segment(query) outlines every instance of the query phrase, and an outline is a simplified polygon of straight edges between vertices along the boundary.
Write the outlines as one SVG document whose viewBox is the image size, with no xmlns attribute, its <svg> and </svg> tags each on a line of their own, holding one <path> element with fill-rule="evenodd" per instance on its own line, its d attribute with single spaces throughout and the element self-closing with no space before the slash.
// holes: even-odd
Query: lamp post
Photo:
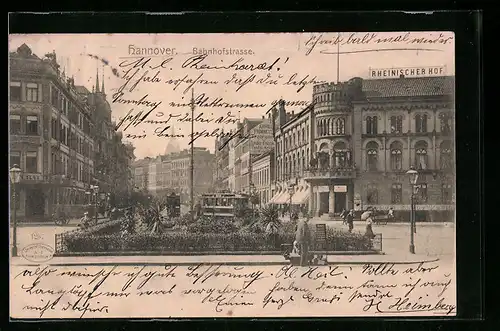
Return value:
<svg viewBox="0 0 500 331">
<path fill-rule="evenodd" d="M 418 173 L 412 166 L 407 172 L 408 177 L 409 175 L 409 180 L 411 189 L 410 206 L 411 207 L 410 214 L 410 245 L 409 249 L 411 254 L 415 254 L 414 234 L 415 224 L 415 210 L 414 202 L 415 186 L 418 180 Z"/>
<path fill-rule="evenodd" d="M 17 256 L 17 195 L 17 184 L 20 182 L 21 178 L 22 171 L 17 164 L 14 164 L 9 172 L 11 182 L 13 186 L 13 192 L 14 190 L 13 199 L 14 208 L 13 215 L 13 239 L 12 256 L 15 257 Z"/>
<path fill-rule="evenodd" d="M 254 184 L 252 183 L 250 183 L 250 193 L 252 208 L 252 217 L 254 217 L 254 205 L 256 193 L 256 189 Z"/>
<path fill-rule="evenodd" d="M 99 223 L 98 222 L 98 196 L 99 186 L 95 185 L 91 185 L 90 189 L 91 189 L 94 196 L 94 210 L 95 224 Z"/>
</svg>

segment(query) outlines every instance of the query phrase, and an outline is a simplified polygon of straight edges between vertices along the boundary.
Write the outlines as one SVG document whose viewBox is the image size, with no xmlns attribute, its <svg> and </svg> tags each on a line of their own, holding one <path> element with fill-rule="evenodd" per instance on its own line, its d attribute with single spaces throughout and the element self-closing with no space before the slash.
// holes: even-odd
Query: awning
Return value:
<svg viewBox="0 0 500 331">
<path fill-rule="evenodd" d="M 309 190 L 305 187 L 300 190 L 296 192 L 295 193 L 292 197 L 292 204 L 297 205 L 305 204 L 309 197 Z"/>
<path fill-rule="evenodd" d="M 279 204 L 288 204 L 290 201 L 290 196 L 288 192 L 286 191 L 284 191 L 276 200 L 274 203 Z"/>
<path fill-rule="evenodd" d="M 268 202 L 269 203 L 275 203 L 275 200 L 280 196 L 281 192 L 279 192 L 275 194 Z"/>
<path fill-rule="evenodd" d="M 277 204 L 281 203 L 279 202 L 278 201 L 282 198 L 280 197 L 284 194 L 283 190 L 282 192 L 279 192 L 275 195 L 270 203 Z"/>
</svg>

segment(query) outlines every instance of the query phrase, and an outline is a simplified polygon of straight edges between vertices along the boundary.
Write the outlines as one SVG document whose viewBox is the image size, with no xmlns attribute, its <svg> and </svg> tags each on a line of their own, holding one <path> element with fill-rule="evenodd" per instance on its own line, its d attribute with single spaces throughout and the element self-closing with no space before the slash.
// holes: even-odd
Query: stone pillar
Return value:
<svg viewBox="0 0 500 331">
<path fill-rule="evenodd" d="M 329 213 L 332 217 L 334 212 L 335 206 L 335 200 L 334 185 L 330 186 L 329 197 Z"/>
<path fill-rule="evenodd" d="M 321 204 L 320 193 L 319 191 L 317 192 L 316 193 L 316 197 L 315 201 L 316 199 L 315 208 L 316 206 L 315 211 L 315 216 L 319 216 L 320 208 Z"/>
<path fill-rule="evenodd" d="M 311 183 L 309 186 L 309 199 L 308 210 L 308 214 L 311 216 L 313 216 L 314 212 L 314 200 L 315 196 L 314 195 L 313 186 Z"/>
</svg>

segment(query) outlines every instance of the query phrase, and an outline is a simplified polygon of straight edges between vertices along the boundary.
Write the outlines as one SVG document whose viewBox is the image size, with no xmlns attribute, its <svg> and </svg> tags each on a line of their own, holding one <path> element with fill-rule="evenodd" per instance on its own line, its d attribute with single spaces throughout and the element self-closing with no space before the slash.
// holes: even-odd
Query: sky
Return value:
<svg viewBox="0 0 500 331">
<path fill-rule="evenodd" d="M 368 78 L 369 69 L 445 66 L 445 75 L 454 75 L 454 34 L 450 32 L 428 32 L 352 33 L 335 33 L 179 34 L 69 34 L 9 35 L 9 50 L 14 51 L 25 42 L 39 58 L 55 50 L 57 59 L 67 76 L 73 76 L 77 85 L 84 85 L 91 91 L 98 71 L 101 85 L 103 75 L 108 100 L 111 106 L 113 119 L 118 123 L 123 122 L 119 129 L 124 132 L 124 139 L 134 143 L 136 158 L 162 154 L 170 138 L 165 135 L 174 132 L 181 148 L 189 148 L 191 125 L 189 121 L 191 109 L 188 104 L 193 94 L 197 101 L 207 99 L 203 105 L 195 106 L 195 117 L 212 121 L 195 121 L 194 132 L 207 133 L 196 137 L 194 145 L 214 151 L 215 135 L 233 129 L 238 118 L 261 118 L 275 101 L 281 98 L 289 102 L 297 102 L 296 106 L 289 106 L 286 110 L 298 112 L 312 99 L 312 86 L 316 83 L 327 82 L 346 81 L 354 77 Z M 147 114 L 144 121 L 130 126 L 132 117 L 140 118 Z M 218 53 L 203 55 L 203 50 L 214 50 Z M 225 123 L 216 122 L 217 118 L 223 118 Z M 143 53 L 143 49 L 150 50 L 152 54 Z M 223 103 L 234 107 L 219 107 Z"/>
</svg>

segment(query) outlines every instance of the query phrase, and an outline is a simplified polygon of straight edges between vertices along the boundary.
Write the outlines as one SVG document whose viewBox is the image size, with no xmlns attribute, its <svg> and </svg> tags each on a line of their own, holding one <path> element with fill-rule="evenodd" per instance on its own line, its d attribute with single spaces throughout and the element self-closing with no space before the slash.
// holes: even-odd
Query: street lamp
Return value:
<svg viewBox="0 0 500 331">
<path fill-rule="evenodd" d="M 94 208 L 95 220 L 95 224 L 99 223 L 98 222 L 98 196 L 99 186 L 95 185 L 91 185 L 90 188 L 92 191 L 94 195 Z"/>
<path fill-rule="evenodd" d="M 410 245 L 409 249 L 411 254 L 415 254 L 414 236 L 415 224 L 415 209 L 414 202 L 415 186 L 418 180 L 418 176 L 419 176 L 418 172 L 412 167 L 408 170 L 406 174 L 408 175 L 411 189 L 411 193 L 410 204 L 411 208 L 410 215 Z"/>
<path fill-rule="evenodd" d="M 252 215 L 254 218 L 254 204 L 256 196 L 256 189 L 254 184 L 252 182 L 250 185 L 250 193 L 252 208 Z"/>
<path fill-rule="evenodd" d="M 21 179 L 21 175 L 22 171 L 16 163 L 12 167 L 9 172 L 11 182 L 13 186 L 13 202 L 14 206 L 13 217 L 13 239 L 12 256 L 15 257 L 17 256 L 17 200 L 16 202 L 17 194 L 17 185 Z"/>
</svg>

